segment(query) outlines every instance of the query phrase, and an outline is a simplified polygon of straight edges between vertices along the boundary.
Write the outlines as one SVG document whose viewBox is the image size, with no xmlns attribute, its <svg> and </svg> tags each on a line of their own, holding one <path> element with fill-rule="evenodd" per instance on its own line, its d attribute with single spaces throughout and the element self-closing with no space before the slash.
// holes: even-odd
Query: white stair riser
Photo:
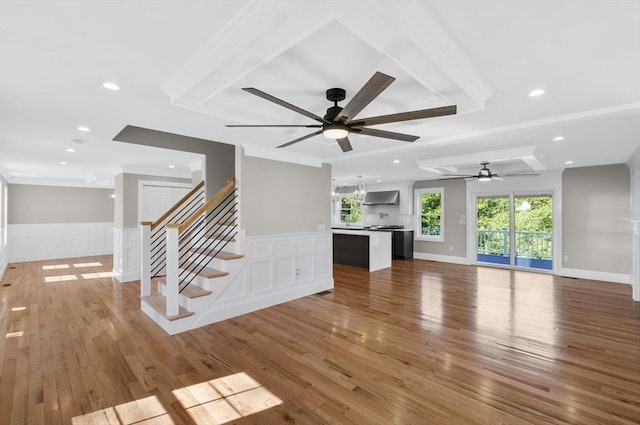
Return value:
<svg viewBox="0 0 640 425">
<path fill-rule="evenodd" d="M 205 296 L 194 298 L 190 298 L 183 295 L 179 293 L 179 305 L 184 308 L 194 313 L 199 313 L 205 310 L 210 303 L 215 294 L 210 294 Z M 158 292 L 161 294 L 166 296 L 166 285 L 162 283 L 158 282 Z M 191 283 L 191 285 L 195 285 L 195 283 Z"/>
</svg>

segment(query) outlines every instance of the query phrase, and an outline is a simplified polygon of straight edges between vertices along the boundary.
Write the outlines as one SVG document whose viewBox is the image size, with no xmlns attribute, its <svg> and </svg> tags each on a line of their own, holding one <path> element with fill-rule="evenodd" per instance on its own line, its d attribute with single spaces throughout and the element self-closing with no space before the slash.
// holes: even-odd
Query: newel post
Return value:
<svg viewBox="0 0 640 425">
<path fill-rule="evenodd" d="M 152 222 L 148 221 L 143 221 L 141 224 L 141 267 L 140 280 L 141 284 L 140 289 L 141 293 L 141 297 L 145 297 L 151 295 L 151 228 Z"/>
<path fill-rule="evenodd" d="M 179 250 L 178 244 L 179 236 L 179 230 L 180 224 L 176 223 L 171 223 L 166 226 L 166 307 L 166 314 L 171 317 L 179 314 L 179 292 L 178 272 Z"/>
</svg>

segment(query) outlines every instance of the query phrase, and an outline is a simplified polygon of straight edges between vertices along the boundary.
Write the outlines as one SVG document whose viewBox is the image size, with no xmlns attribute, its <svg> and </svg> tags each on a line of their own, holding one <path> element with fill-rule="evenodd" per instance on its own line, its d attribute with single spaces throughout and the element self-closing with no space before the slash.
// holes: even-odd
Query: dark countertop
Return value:
<svg viewBox="0 0 640 425">
<path fill-rule="evenodd" d="M 409 229 L 399 226 L 368 226 L 364 227 L 360 226 L 332 226 L 332 229 L 339 230 L 367 231 L 402 231 L 404 232 L 413 231 L 413 229 Z"/>
</svg>

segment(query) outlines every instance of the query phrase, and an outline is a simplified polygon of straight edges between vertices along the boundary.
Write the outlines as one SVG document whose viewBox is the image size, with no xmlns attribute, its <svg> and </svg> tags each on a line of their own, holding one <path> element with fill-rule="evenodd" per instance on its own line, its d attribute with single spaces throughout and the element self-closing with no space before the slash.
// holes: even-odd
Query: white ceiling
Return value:
<svg viewBox="0 0 640 425">
<path fill-rule="evenodd" d="M 247 152 L 304 163 L 330 162 L 337 181 L 351 183 L 361 174 L 366 183 L 434 179 L 442 172 L 470 173 L 484 160 L 513 169 L 554 170 L 570 167 L 625 163 L 640 144 L 640 1 L 325 1 L 147 1 L 143 2 L 5 1 L 0 1 L 0 169 L 9 182 L 111 187 L 114 174 L 124 171 L 186 176 L 199 156 L 115 142 L 111 139 L 128 124 L 227 143 L 246 145 Z M 315 130 L 227 128 L 226 124 L 315 124 L 312 120 L 240 90 L 252 86 L 321 116 L 330 105 L 324 91 L 332 86 L 347 89 L 345 104 L 377 70 L 397 78 L 395 82 L 357 116 L 364 117 L 456 104 L 458 115 L 386 125 L 377 128 L 421 136 L 415 143 L 352 135 L 353 152 L 342 153 L 336 143 L 320 135 L 281 150 L 274 147 Z M 100 86 L 106 80 L 117 82 L 122 90 L 111 93 Z M 540 98 L 526 96 L 535 87 L 547 90 Z M 87 134 L 76 129 L 82 125 L 92 128 Z"/>
</svg>

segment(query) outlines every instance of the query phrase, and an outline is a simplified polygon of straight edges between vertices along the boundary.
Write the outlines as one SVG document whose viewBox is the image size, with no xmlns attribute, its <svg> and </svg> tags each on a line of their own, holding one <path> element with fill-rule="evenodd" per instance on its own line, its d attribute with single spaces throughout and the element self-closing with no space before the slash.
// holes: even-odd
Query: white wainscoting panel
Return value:
<svg viewBox="0 0 640 425">
<path fill-rule="evenodd" d="M 51 223 L 49 224 L 14 224 L 8 225 L 7 232 L 8 232 L 9 262 L 21 262 L 101 255 L 107 255 L 113 253 L 113 223 Z"/>
<path fill-rule="evenodd" d="M 263 261 L 261 262 L 254 262 L 249 264 L 249 283 L 250 285 L 249 290 L 251 294 L 258 294 L 270 290 L 272 286 L 272 279 L 264 277 L 272 276 L 272 261 Z"/>
<path fill-rule="evenodd" d="M 121 282 L 128 282 L 140 279 L 141 256 L 140 239 L 140 228 L 131 228 L 123 229 L 113 228 L 113 273 L 114 277 Z"/>
<path fill-rule="evenodd" d="M 303 286 L 305 283 L 328 279 L 332 281 L 332 234 L 325 232 L 309 233 L 250 237 L 246 238 L 249 291 L 249 295 L 268 291 L 289 290 Z"/>
<path fill-rule="evenodd" d="M 172 321 L 166 320 L 143 302 L 142 309 L 170 334 L 174 334 L 199 327 L 328 290 L 333 289 L 332 244 L 332 233 L 328 232 L 275 235 L 255 237 L 246 237 L 242 244 L 246 251 L 243 258 L 229 261 L 214 267 L 229 272 L 227 276 L 210 280 L 202 284 L 213 292 L 209 297 L 209 304 L 203 303 L 202 311 L 192 310 L 195 314 L 186 318 Z"/>
</svg>

